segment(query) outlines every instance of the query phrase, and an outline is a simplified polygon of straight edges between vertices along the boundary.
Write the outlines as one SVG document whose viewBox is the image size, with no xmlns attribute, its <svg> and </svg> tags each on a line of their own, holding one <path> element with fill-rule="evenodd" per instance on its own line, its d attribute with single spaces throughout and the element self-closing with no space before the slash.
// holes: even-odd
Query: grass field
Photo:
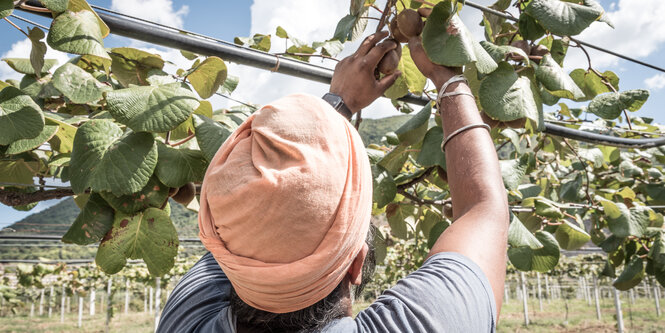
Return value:
<svg viewBox="0 0 665 333">
<path fill-rule="evenodd" d="M 543 312 L 539 311 L 538 301 L 532 298 L 529 303 L 529 315 L 531 323 L 527 329 L 523 324 L 522 302 L 512 298 L 503 307 L 497 332 L 616 332 L 615 310 L 611 299 L 603 299 L 601 308 L 602 314 L 602 321 L 596 320 L 595 305 L 588 306 L 585 300 L 570 300 L 568 316 L 566 320 L 565 304 L 563 300 L 543 301 Z M 41 333 L 60 332 L 104 332 L 105 314 L 98 314 L 92 317 L 84 315 L 83 325 L 80 329 L 76 327 L 77 317 L 75 313 L 66 314 L 64 325 L 60 323 L 60 313 L 55 311 L 52 317 L 34 317 L 20 316 L 4 318 L 0 318 L 0 332 L 37 332 Z M 635 304 L 629 304 L 628 299 L 622 299 L 625 332 L 665 332 L 665 315 L 657 317 L 655 311 L 654 301 L 649 299 L 638 299 Z M 111 322 L 111 332 L 153 332 L 153 318 L 150 314 L 136 313 L 125 315 L 118 313 Z M 356 312 L 364 307 L 368 304 L 358 304 L 353 308 Z"/>
</svg>

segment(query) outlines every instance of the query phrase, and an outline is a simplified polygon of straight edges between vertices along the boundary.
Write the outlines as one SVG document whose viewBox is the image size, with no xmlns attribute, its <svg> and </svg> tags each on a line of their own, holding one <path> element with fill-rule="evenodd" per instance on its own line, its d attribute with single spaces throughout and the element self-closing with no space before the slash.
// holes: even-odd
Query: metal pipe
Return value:
<svg viewBox="0 0 665 333">
<path fill-rule="evenodd" d="M 45 241 L 60 241 L 62 238 L 62 236 L 54 235 L 18 235 L 4 234 L 0 236 L 0 240 L 24 240 Z M 200 238 L 181 238 L 178 242 L 200 242 Z"/>
<path fill-rule="evenodd" d="M 269 53 L 229 43 L 224 43 L 201 37 L 159 27 L 136 20 L 127 19 L 101 12 L 96 12 L 114 34 L 166 47 L 178 49 L 208 56 L 218 56 L 228 61 L 323 83 L 329 84 L 333 73 L 331 69 L 289 58 L 279 57 Z M 630 148 L 647 148 L 665 145 L 665 138 L 641 139 L 629 139 L 597 134 L 546 123 L 544 133 L 596 144 Z M 409 94 L 398 100 L 423 106 L 431 101 L 424 96 Z M 39 13 L 25 10 L 26 12 L 47 17 L 51 17 L 49 13 Z M 42 6 L 39 2 L 32 0 L 27 2 L 34 6 Z M 465 3 L 475 8 L 485 7 L 468 2 Z M 501 13 L 502 17 L 514 18 L 505 14 Z M 496 11 L 492 10 L 491 13 L 498 15 Z"/>
</svg>

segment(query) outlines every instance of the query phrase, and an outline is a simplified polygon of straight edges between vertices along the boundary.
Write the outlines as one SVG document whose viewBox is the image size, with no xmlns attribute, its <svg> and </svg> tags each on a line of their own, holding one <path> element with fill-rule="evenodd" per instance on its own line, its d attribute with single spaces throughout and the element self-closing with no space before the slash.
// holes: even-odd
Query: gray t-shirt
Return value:
<svg viewBox="0 0 665 333">
<path fill-rule="evenodd" d="M 496 324 L 496 309 L 492 290 L 486 277 L 477 265 L 463 255 L 449 252 L 437 254 L 431 257 L 417 270 L 398 282 L 394 287 L 386 291 L 373 303 L 354 318 L 348 317 L 331 322 L 323 331 L 327 333 L 372 332 L 494 332 Z M 207 253 L 181 280 L 171 294 L 162 312 L 158 332 L 212 332 L 235 333 L 235 319 L 229 310 L 229 297 L 231 284 L 211 254 Z"/>
</svg>

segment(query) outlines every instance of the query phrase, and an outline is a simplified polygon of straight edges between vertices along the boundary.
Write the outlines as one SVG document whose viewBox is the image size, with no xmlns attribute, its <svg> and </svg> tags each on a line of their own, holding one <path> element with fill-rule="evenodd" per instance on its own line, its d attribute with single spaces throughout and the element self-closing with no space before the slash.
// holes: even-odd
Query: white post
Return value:
<svg viewBox="0 0 665 333">
<path fill-rule="evenodd" d="M 528 292 L 526 288 L 525 276 L 525 272 L 520 272 L 520 277 L 521 287 L 523 295 L 522 294 L 523 303 L 524 323 L 527 328 L 529 324 L 528 309 Z"/>
<path fill-rule="evenodd" d="M 64 323 L 65 305 L 65 288 L 64 284 L 61 288 L 61 318 L 60 322 L 63 323 Z"/>
<path fill-rule="evenodd" d="M 601 320 L 600 301 L 599 298 L 599 292 L 598 287 L 597 278 L 594 274 L 593 278 L 593 282 L 594 294 L 595 303 L 597 318 L 599 320 Z"/>
<path fill-rule="evenodd" d="M 613 292 L 614 296 L 614 300 L 616 312 L 617 324 L 617 329 L 619 333 L 623 333 L 624 331 L 623 319 L 621 307 L 621 303 L 619 290 L 615 289 L 617 288 L 612 287 Z"/>
<path fill-rule="evenodd" d="M 635 288 L 631 288 L 629 291 L 629 300 L 631 304 L 635 304 Z"/>
<path fill-rule="evenodd" d="M 153 306 L 154 292 L 152 285 L 150 288 L 150 292 L 149 307 L 150 314 L 152 314 L 154 310 Z"/>
<path fill-rule="evenodd" d="M 95 290 L 93 287 L 91 287 L 89 305 L 89 312 L 90 316 L 94 316 L 95 314 L 96 291 Z"/>
<path fill-rule="evenodd" d="M 105 309 L 104 307 L 105 303 L 105 293 L 102 292 L 100 298 L 100 304 L 99 309 L 100 307 L 100 312 L 102 312 L 103 313 Z"/>
<path fill-rule="evenodd" d="M 155 332 L 157 332 L 158 325 L 159 323 L 160 309 L 161 289 L 160 283 L 161 281 L 160 277 L 155 278 L 156 283 L 155 304 L 155 310 L 154 315 L 155 313 L 154 322 L 155 323 L 154 328 Z"/>
<path fill-rule="evenodd" d="M 33 300 L 31 303 L 30 317 L 34 317 L 35 304 Z"/>
<path fill-rule="evenodd" d="M 653 283 L 653 293 L 655 302 L 657 317 L 661 317 L 660 299 L 659 300 L 660 297 L 657 283 Z"/>
<path fill-rule="evenodd" d="M 130 298 L 129 289 L 129 282 L 128 278 L 126 278 L 125 289 L 125 299 L 124 314 L 126 315 L 128 314 Z"/>
<path fill-rule="evenodd" d="M 69 313 L 70 313 L 71 309 L 71 297 L 69 296 L 67 296 L 66 301 L 67 304 L 66 309 L 67 309 L 66 312 Z"/>
<path fill-rule="evenodd" d="M 540 274 L 541 273 L 537 272 L 537 296 L 539 303 L 539 308 L 540 312 L 543 312 L 542 298 L 541 279 Z"/>
<path fill-rule="evenodd" d="M 504 286 L 504 303 L 507 303 L 509 299 L 509 295 L 508 291 L 509 287 L 506 283 Z"/>
<path fill-rule="evenodd" d="M 44 312 L 44 289 L 41 289 L 40 298 L 39 311 L 39 315 L 42 316 Z"/>
<path fill-rule="evenodd" d="M 545 284 L 546 298 L 548 302 L 549 304 L 549 302 L 552 297 L 550 288 L 549 284 L 549 280 L 548 275 L 545 275 Z"/>
<path fill-rule="evenodd" d="M 83 306 L 83 302 L 84 298 L 79 295 L 77 295 L 78 301 L 78 319 L 77 326 L 79 329 L 82 325 Z"/>
<path fill-rule="evenodd" d="M 109 333 L 110 322 L 112 313 L 111 315 L 112 297 L 112 277 L 109 277 L 107 284 L 107 289 L 106 293 L 107 299 L 106 311 L 105 332 Z"/>
<path fill-rule="evenodd" d="M 54 287 L 52 286 L 51 285 L 50 290 L 48 302 L 48 317 L 50 318 L 52 315 L 52 304 L 54 300 Z"/>
<path fill-rule="evenodd" d="M 148 296 L 147 291 L 147 287 L 144 287 L 144 305 L 143 312 L 146 313 L 148 311 L 147 306 L 147 302 Z"/>
<path fill-rule="evenodd" d="M 651 298 L 651 294 L 648 285 L 648 283 L 645 278 L 642 283 L 643 285 L 644 293 L 645 291 L 645 296 L 650 299 Z"/>
</svg>

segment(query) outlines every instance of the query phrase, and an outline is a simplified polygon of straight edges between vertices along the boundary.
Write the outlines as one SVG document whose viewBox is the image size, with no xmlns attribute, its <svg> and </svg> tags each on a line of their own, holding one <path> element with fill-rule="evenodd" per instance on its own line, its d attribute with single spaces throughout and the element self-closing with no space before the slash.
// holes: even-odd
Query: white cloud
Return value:
<svg viewBox="0 0 665 333">
<path fill-rule="evenodd" d="M 631 0 L 621 0 L 615 5 L 606 6 L 607 14 L 615 24 L 615 30 L 601 22 L 594 23 L 578 37 L 582 40 L 635 58 L 644 58 L 662 49 L 665 39 L 665 27 L 662 23 L 661 17 L 657 14 L 665 11 L 665 1 L 659 0 L 642 0 L 638 2 Z M 593 67 L 600 68 L 618 65 L 619 58 L 593 50 L 590 50 Z M 587 61 L 582 52 L 574 48 L 569 48 L 569 55 L 566 59 L 566 68 L 586 67 Z"/>
<path fill-rule="evenodd" d="M 658 74 L 656 75 L 646 79 L 644 83 L 648 88 L 654 90 L 658 90 L 664 88 L 665 88 L 665 74 Z"/>
<path fill-rule="evenodd" d="M 13 44 L 12 45 L 10 50 L 0 56 L 0 58 L 29 58 L 32 47 L 32 44 L 30 40 L 26 38 Z M 15 71 L 4 62 L 0 62 L 0 79 L 4 80 L 11 79 L 20 80 L 24 75 Z M 68 61 L 69 57 L 67 54 L 62 52 L 54 50 L 47 46 L 47 52 L 45 56 L 46 59 L 54 59 L 58 60 L 58 64 L 61 65 Z"/>
<path fill-rule="evenodd" d="M 112 0 L 111 9 L 130 15 L 153 21 L 159 23 L 179 28 L 183 28 L 183 17 L 189 12 L 189 8 L 186 4 L 175 10 L 173 7 L 173 2 L 169 0 Z"/>
</svg>

